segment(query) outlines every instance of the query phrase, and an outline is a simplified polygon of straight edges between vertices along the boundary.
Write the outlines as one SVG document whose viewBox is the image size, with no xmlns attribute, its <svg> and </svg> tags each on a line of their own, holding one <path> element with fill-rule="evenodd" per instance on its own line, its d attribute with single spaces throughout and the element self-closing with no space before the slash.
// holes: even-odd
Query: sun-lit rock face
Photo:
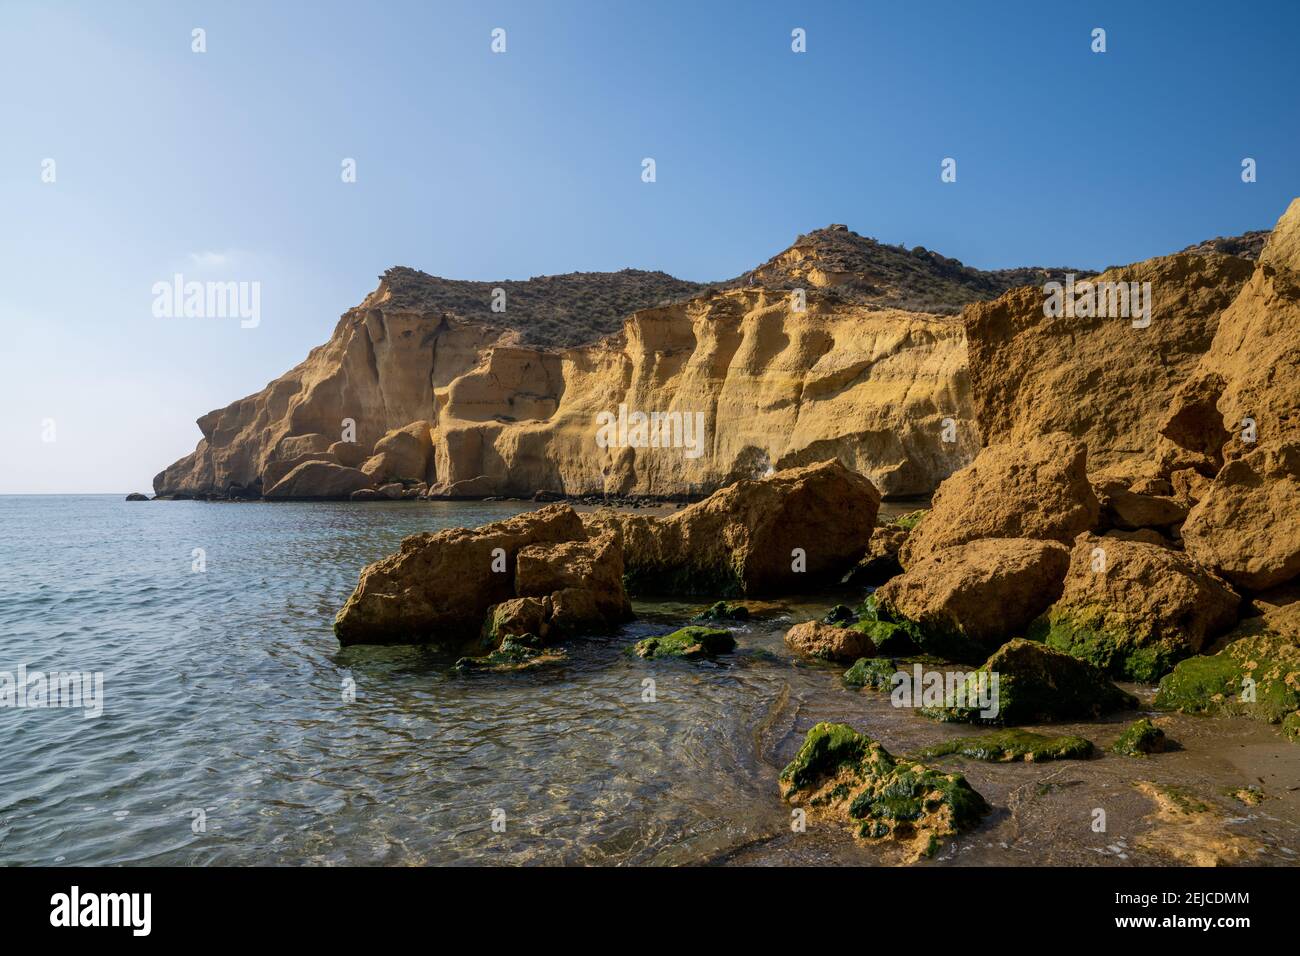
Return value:
<svg viewBox="0 0 1300 956">
<path fill-rule="evenodd" d="M 344 315 L 330 341 L 265 390 L 199 420 L 205 437 L 194 453 L 155 478 L 157 494 L 227 494 L 232 487 L 262 491 L 290 459 L 340 460 L 341 438 L 362 447 L 349 461 L 373 462 L 376 441 L 413 423 L 429 421 L 432 450 L 424 475 L 376 475 L 426 480 L 433 494 L 474 496 L 535 493 L 704 494 L 735 481 L 833 457 L 867 477 L 887 496 L 923 494 L 970 460 L 979 443 L 967 385 L 965 333 L 955 318 L 819 300 L 811 291 L 804 305 L 787 293 L 750 289 L 708 293 L 690 300 L 633 313 L 620 333 L 585 347 L 554 351 L 519 346 L 516 333 L 429 315 L 387 310 L 388 291 L 383 283 L 361 306 Z"/>
</svg>

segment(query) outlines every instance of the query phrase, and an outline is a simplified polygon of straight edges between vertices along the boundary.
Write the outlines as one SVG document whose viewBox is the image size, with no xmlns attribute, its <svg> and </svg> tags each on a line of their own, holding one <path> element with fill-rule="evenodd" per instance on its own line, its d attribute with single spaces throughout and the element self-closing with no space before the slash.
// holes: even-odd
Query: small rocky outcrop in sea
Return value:
<svg viewBox="0 0 1300 956">
<path fill-rule="evenodd" d="M 948 755 L 958 755 L 991 762 L 1040 762 L 1064 759 L 1082 759 L 1092 756 L 1094 745 L 1083 737 L 1068 735 L 1052 737 L 1017 729 L 1005 729 L 977 736 L 954 738 L 922 749 L 916 756 L 924 761 Z"/>
<path fill-rule="evenodd" d="M 899 669 L 898 662 L 888 657 L 865 657 L 857 660 L 842 676 L 843 683 L 847 686 L 857 688 L 869 688 L 877 690 L 889 690 L 895 675 Z"/>
<path fill-rule="evenodd" d="M 1078 533 L 1095 528 L 1101 508 L 1086 475 L 1087 449 L 1082 441 L 1058 432 L 1016 445 L 990 445 L 982 449 L 971 464 L 949 476 L 936 491 L 931 508 L 901 546 L 899 557 L 904 569 L 946 548 L 985 538 L 1031 538 L 1069 544 Z"/>
<path fill-rule="evenodd" d="M 819 723 L 810 730 L 794 760 L 781 771 L 779 779 L 783 797 L 798 808 L 847 823 L 857 837 L 873 844 L 896 844 L 908 862 L 934 854 L 947 839 L 976 825 L 990 809 L 983 797 L 958 773 L 947 774 L 911 760 L 894 758 L 882 745 L 842 724 Z"/>
<path fill-rule="evenodd" d="M 545 645 L 541 638 L 533 634 L 505 637 L 497 648 L 486 655 L 463 657 L 456 662 L 454 669 L 461 673 L 486 672 L 499 673 L 529 670 L 567 660 L 567 654 L 562 648 Z"/>
<path fill-rule="evenodd" d="M 1057 542 L 1022 538 L 984 538 L 937 551 L 910 565 L 907 571 L 886 583 L 874 593 L 875 604 L 883 618 L 916 624 L 921 649 L 952 660 L 980 662 L 1005 640 L 1019 634 L 1058 597 L 1070 559 L 1068 549 Z"/>
<path fill-rule="evenodd" d="M 691 625 L 665 635 L 646 638 L 637 642 L 630 651 L 637 656 L 649 659 L 671 657 L 692 660 L 711 658 L 735 649 L 736 641 L 728 630 Z"/>
<path fill-rule="evenodd" d="M 434 643 L 453 649 L 475 646 L 491 648 L 507 636 L 531 633 L 547 638 L 618 626 L 632 614 L 622 583 L 622 555 L 614 535 L 589 535 L 576 513 L 566 505 L 553 505 L 475 529 L 451 529 L 406 537 L 397 553 L 364 568 L 358 586 L 335 618 L 334 630 L 342 644 Z"/>
<path fill-rule="evenodd" d="M 724 601 L 718 601 L 702 612 L 696 615 L 692 620 L 699 621 L 732 621 L 739 622 L 748 621 L 751 617 L 749 608 L 741 604 L 729 604 Z"/>
<path fill-rule="evenodd" d="M 987 722 L 1010 726 L 1067 720 L 1094 719 L 1110 712 L 1137 706 L 1137 699 L 1116 686 L 1095 666 L 1064 653 L 1026 639 L 1013 639 L 999 648 L 976 673 L 969 674 L 957 697 L 946 697 L 944 707 L 923 707 L 922 714 L 942 721 Z M 981 708 L 969 703 L 978 700 L 977 682 L 997 674 L 996 716 L 981 717 Z"/>
<path fill-rule="evenodd" d="M 1209 641 L 1234 625 L 1241 599 L 1228 584 L 1184 554 L 1162 546 L 1083 533 L 1074 544 L 1059 600 L 1030 628 L 1028 636 L 1094 664 L 1112 676 L 1152 683 L 1168 672 L 1178 660 L 1200 651 Z"/>
<path fill-rule="evenodd" d="M 784 638 L 786 644 L 793 650 L 806 656 L 821 660 L 839 662 L 852 662 L 861 657 L 872 657 L 876 651 L 869 637 L 861 630 L 822 623 L 817 621 L 807 621 L 794 626 L 787 631 Z"/>
<path fill-rule="evenodd" d="M 1127 727 L 1110 749 L 1114 753 L 1127 756 L 1143 757 L 1153 753 L 1163 752 L 1168 744 L 1165 733 L 1148 718 L 1141 718 Z"/>
<path fill-rule="evenodd" d="M 741 480 L 671 515 L 662 517 L 601 511 L 583 517 L 593 531 L 614 530 L 621 541 L 628 590 L 635 594 L 718 594 L 727 596 L 794 593 L 837 581 L 865 551 L 874 527 L 881 496 L 870 481 L 833 460 L 774 473 L 760 480 Z"/>
<path fill-rule="evenodd" d="M 131 493 L 126 496 L 125 500 L 130 502 L 139 501 L 149 501 L 150 499 L 147 495 L 140 493 Z"/>
<path fill-rule="evenodd" d="M 1154 705 L 1159 709 L 1201 714 L 1245 716 L 1279 726 L 1284 736 L 1300 743 L 1300 602 L 1268 610 L 1262 616 L 1246 619 L 1220 641 L 1222 649 L 1212 655 L 1191 657 L 1177 664 L 1161 681 Z"/>
</svg>

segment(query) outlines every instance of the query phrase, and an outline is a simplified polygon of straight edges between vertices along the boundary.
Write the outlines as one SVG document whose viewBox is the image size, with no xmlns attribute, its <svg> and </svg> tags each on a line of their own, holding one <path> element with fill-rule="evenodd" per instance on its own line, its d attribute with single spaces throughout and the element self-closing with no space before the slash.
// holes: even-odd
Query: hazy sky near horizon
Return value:
<svg viewBox="0 0 1300 956">
<path fill-rule="evenodd" d="M 1108 266 L 1170 252 L 1206 238 L 1269 227 L 1300 189 L 1300 72 L 1294 52 L 1300 4 L 1278 3 L 684 3 L 580 2 L 479 3 L 5 2 L 0 8 L 0 415 L 0 493 L 150 491 L 153 474 L 195 448 L 198 416 L 260 389 L 327 339 L 341 313 L 364 298 L 384 269 L 401 263 L 446 277 L 486 280 L 635 266 L 702 281 L 734 276 L 776 254 L 801 233 L 835 221 L 884 241 L 926 246 L 980 268 L 1026 265 Z M 180 272 L 188 279 L 260 282 L 260 320 L 155 318 L 153 285 Z M 942 158 L 957 159 L 957 183 L 940 182 Z M 1107 29 L 1107 53 L 1090 51 L 1092 28 Z M 1258 161 L 1258 182 L 1241 182 L 1242 158 Z M 507 53 L 491 53 L 491 30 L 506 29 Z M 791 30 L 806 29 L 807 53 L 791 52 Z M 641 182 L 642 158 L 655 158 L 657 182 Z M 206 30 L 207 53 L 191 52 L 193 28 Z M 343 159 L 356 159 L 357 182 L 341 182 Z"/>
</svg>

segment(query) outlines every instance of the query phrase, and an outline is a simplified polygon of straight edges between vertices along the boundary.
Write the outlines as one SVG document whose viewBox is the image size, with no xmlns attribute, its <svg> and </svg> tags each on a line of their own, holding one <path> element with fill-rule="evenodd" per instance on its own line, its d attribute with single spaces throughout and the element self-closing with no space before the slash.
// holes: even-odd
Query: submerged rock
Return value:
<svg viewBox="0 0 1300 956">
<path fill-rule="evenodd" d="M 792 649 L 802 654 L 821 660 L 847 662 L 875 654 L 875 647 L 865 633 L 859 630 L 826 624 L 816 621 L 807 621 L 790 628 L 785 635 L 785 643 Z"/>
<path fill-rule="evenodd" d="M 858 688 L 867 687 L 877 690 L 888 690 L 898 669 L 897 662 L 891 658 L 868 658 L 864 657 L 856 661 L 841 677 L 846 686 Z"/>
<path fill-rule="evenodd" d="M 956 738 L 930 746 L 918 752 L 917 756 L 924 760 L 954 754 L 992 762 L 1039 762 L 1062 759 L 1083 759 L 1092 755 L 1094 747 L 1088 739 L 1071 735 L 1052 737 L 1015 729 L 1007 729 L 977 736 Z"/>
<path fill-rule="evenodd" d="M 944 840 L 976 825 L 990 807 L 960 774 L 946 774 L 910 760 L 897 760 L 877 742 L 843 724 L 819 723 L 808 732 L 800 751 L 778 776 L 784 798 L 792 804 L 848 823 L 858 837 L 871 843 L 899 843 L 910 861 L 934 854 Z"/>
<path fill-rule="evenodd" d="M 736 642 L 728 630 L 696 626 L 688 626 L 666 635 L 641 639 L 631 650 L 637 656 L 650 659 L 668 657 L 674 657 L 690 660 L 709 658 L 734 650 Z"/>
<path fill-rule="evenodd" d="M 1234 625 L 1241 599 L 1225 582 L 1183 554 L 1161 546 L 1083 534 L 1075 542 L 1060 599 L 1030 629 L 1029 636 L 1095 665 L 1111 675 L 1142 682 L 1155 682 L 1180 659 L 1199 652 L 1213 638 Z"/>
<path fill-rule="evenodd" d="M 723 601 L 718 601 L 702 612 L 696 615 L 692 620 L 701 621 L 713 620 L 718 621 L 747 621 L 750 617 L 750 611 L 746 606 L 738 604 L 733 605 Z"/>
<path fill-rule="evenodd" d="M 1026 639 L 1013 639 L 995 652 L 977 672 L 968 675 L 958 695 L 946 696 L 944 707 L 923 707 L 922 714 L 942 721 L 987 722 L 1012 726 L 1066 720 L 1093 719 L 1116 710 L 1137 707 L 1137 699 L 1111 683 L 1098 668 L 1072 656 Z M 976 690 L 979 679 L 990 682 L 993 675 L 997 676 L 995 697 L 997 714 L 991 717 L 981 717 L 980 708 L 970 703 L 978 699 Z"/>
<path fill-rule="evenodd" d="M 1070 561 L 1069 551 L 1060 543 L 1022 538 L 1015 539 L 989 538 L 943 549 L 914 564 L 875 592 L 876 605 L 886 618 L 914 622 L 919 632 L 921 650 L 950 660 L 980 662 L 1005 639 L 1019 634 L 1060 595 L 1062 581 Z"/>
<path fill-rule="evenodd" d="M 1167 745 L 1166 734 L 1148 718 L 1141 718 L 1130 725 L 1110 748 L 1113 753 L 1129 756 L 1144 756 L 1165 751 Z"/>
<path fill-rule="evenodd" d="M 698 594 L 744 595 L 794 593 L 837 580 L 864 553 L 874 525 L 881 495 L 867 479 L 846 469 L 835 460 L 779 472 L 760 480 L 742 480 L 670 516 L 660 517 L 603 511 L 583 517 L 593 531 L 614 530 L 622 544 L 628 589 L 633 593 L 683 595 Z"/>
<path fill-rule="evenodd" d="M 463 673 L 480 671 L 497 672 L 509 672 L 533 669 L 565 660 L 568 656 L 562 648 L 542 647 L 542 640 L 535 635 L 528 634 L 515 637 L 506 637 L 498 648 L 483 656 L 459 658 L 454 669 Z"/>
<path fill-rule="evenodd" d="M 1086 444 L 1064 433 L 1053 433 L 1025 443 L 990 445 L 981 450 L 973 462 L 944 481 L 935 494 L 931 508 L 902 545 L 899 556 L 905 569 L 944 549 L 985 538 L 1029 538 L 1070 543 L 1076 535 L 1097 525 L 1100 505 L 1086 475 Z"/>
<path fill-rule="evenodd" d="M 1155 700 L 1156 708 L 1190 713 L 1245 716 L 1279 726 L 1285 736 L 1300 743 L 1300 604 L 1291 604 L 1268 611 L 1260 617 L 1246 619 L 1224 638 L 1222 650 L 1213 655 L 1192 657 L 1177 664 L 1161 681 Z"/>
</svg>

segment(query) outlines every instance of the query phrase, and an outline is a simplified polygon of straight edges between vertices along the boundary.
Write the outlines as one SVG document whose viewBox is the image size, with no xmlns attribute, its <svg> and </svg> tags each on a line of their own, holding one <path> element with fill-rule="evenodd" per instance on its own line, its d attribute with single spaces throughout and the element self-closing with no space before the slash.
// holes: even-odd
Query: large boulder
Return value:
<svg viewBox="0 0 1300 956">
<path fill-rule="evenodd" d="M 1156 708 L 1192 713 L 1245 716 L 1279 726 L 1285 736 L 1300 743 L 1300 602 L 1268 610 L 1261 616 L 1244 620 L 1219 643 L 1223 648 L 1213 655 L 1192 657 L 1179 663 L 1161 682 L 1155 701 Z"/>
<path fill-rule="evenodd" d="M 1275 443 L 1226 464 L 1193 507 L 1181 531 L 1187 553 L 1244 589 L 1258 591 L 1284 584 L 1300 575 L 1300 443 Z"/>
<path fill-rule="evenodd" d="M 1019 444 L 987 445 L 970 465 L 943 481 L 934 497 L 931 510 L 923 517 L 900 548 L 899 557 L 905 569 L 943 549 L 984 538 L 1032 538 L 1069 544 L 1078 533 L 1092 529 L 1098 521 L 1100 505 L 1086 475 L 1087 450 L 1084 443 L 1060 432 Z"/>
<path fill-rule="evenodd" d="M 875 653 L 875 648 L 869 637 L 860 630 L 827 624 L 816 621 L 808 621 L 796 625 L 788 630 L 785 636 L 785 644 L 798 653 L 821 660 L 851 663 L 862 657 L 872 657 Z"/>
<path fill-rule="evenodd" d="M 365 567 L 358 585 L 336 617 L 334 631 L 342 644 L 400 644 L 431 643 L 457 649 L 477 641 L 489 608 L 518 596 L 515 590 L 516 559 L 520 551 L 530 545 L 584 541 L 588 537 L 578 516 L 568 505 L 553 505 L 472 530 L 459 528 L 405 537 L 398 552 Z"/>
<path fill-rule="evenodd" d="M 526 546 L 518 551 L 515 576 L 515 591 L 522 597 L 546 598 L 547 625 L 567 633 L 618 625 L 632 616 L 631 607 L 622 583 L 623 569 L 622 551 L 615 535 L 608 531 L 589 540 L 571 541 L 558 544 Z"/>
<path fill-rule="evenodd" d="M 354 491 L 371 486 L 371 477 L 359 470 L 328 461 L 308 460 L 296 466 L 273 486 L 264 490 L 264 497 L 273 500 L 290 500 L 313 499 L 318 500 L 347 499 Z"/>
<path fill-rule="evenodd" d="M 399 480 L 416 481 L 427 481 L 433 454 L 432 434 L 435 427 L 429 421 L 416 421 L 401 428 L 390 431 L 375 443 L 372 455 L 360 468 L 378 482 Z"/>
<path fill-rule="evenodd" d="M 875 592 L 876 605 L 888 619 L 913 621 L 919 628 L 922 650 L 950 659 L 981 661 L 1006 639 L 1019 634 L 1058 597 L 1070 558 L 1069 549 L 1056 542 L 1027 539 L 990 538 L 944 549 L 910 566 L 905 573 L 889 581 Z"/>
<path fill-rule="evenodd" d="M 762 480 L 742 480 L 666 518 L 601 511 L 584 518 L 594 531 L 613 530 L 622 543 L 627 587 L 633 593 L 700 594 L 728 596 L 799 592 L 818 584 L 837 581 L 865 551 L 876 520 L 881 495 L 869 481 L 834 460 L 778 472 Z"/>
<path fill-rule="evenodd" d="M 1083 534 L 1075 542 L 1060 598 L 1030 631 L 1030 637 L 1091 663 L 1112 676 L 1153 683 L 1181 659 L 1196 653 L 1236 622 L 1240 600 L 1231 586 L 1184 554 L 1156 544 Z"/>
<path fill-rule="evenodd" d="M 956 694 L 946 697 L 943 707 L 922 709 L 925 715 L 944 721 L 981 722 L 1016 725 L 1066 720 L 1093 719 L 1116 710 L 1136 708 L 1137 699 L 1116 686 L 1094 665 L 1030 640 L 1017 638 L 1006 643 L 993 654 L 978 671 L 969 675 Z M 995 689 L 996 715 L 983 716 L 981 707 L 971 704 L 978 699 L 980 681 Z M 998 680 L 996 685 L 991 684 L 994 674 Z"/>
</svg>

